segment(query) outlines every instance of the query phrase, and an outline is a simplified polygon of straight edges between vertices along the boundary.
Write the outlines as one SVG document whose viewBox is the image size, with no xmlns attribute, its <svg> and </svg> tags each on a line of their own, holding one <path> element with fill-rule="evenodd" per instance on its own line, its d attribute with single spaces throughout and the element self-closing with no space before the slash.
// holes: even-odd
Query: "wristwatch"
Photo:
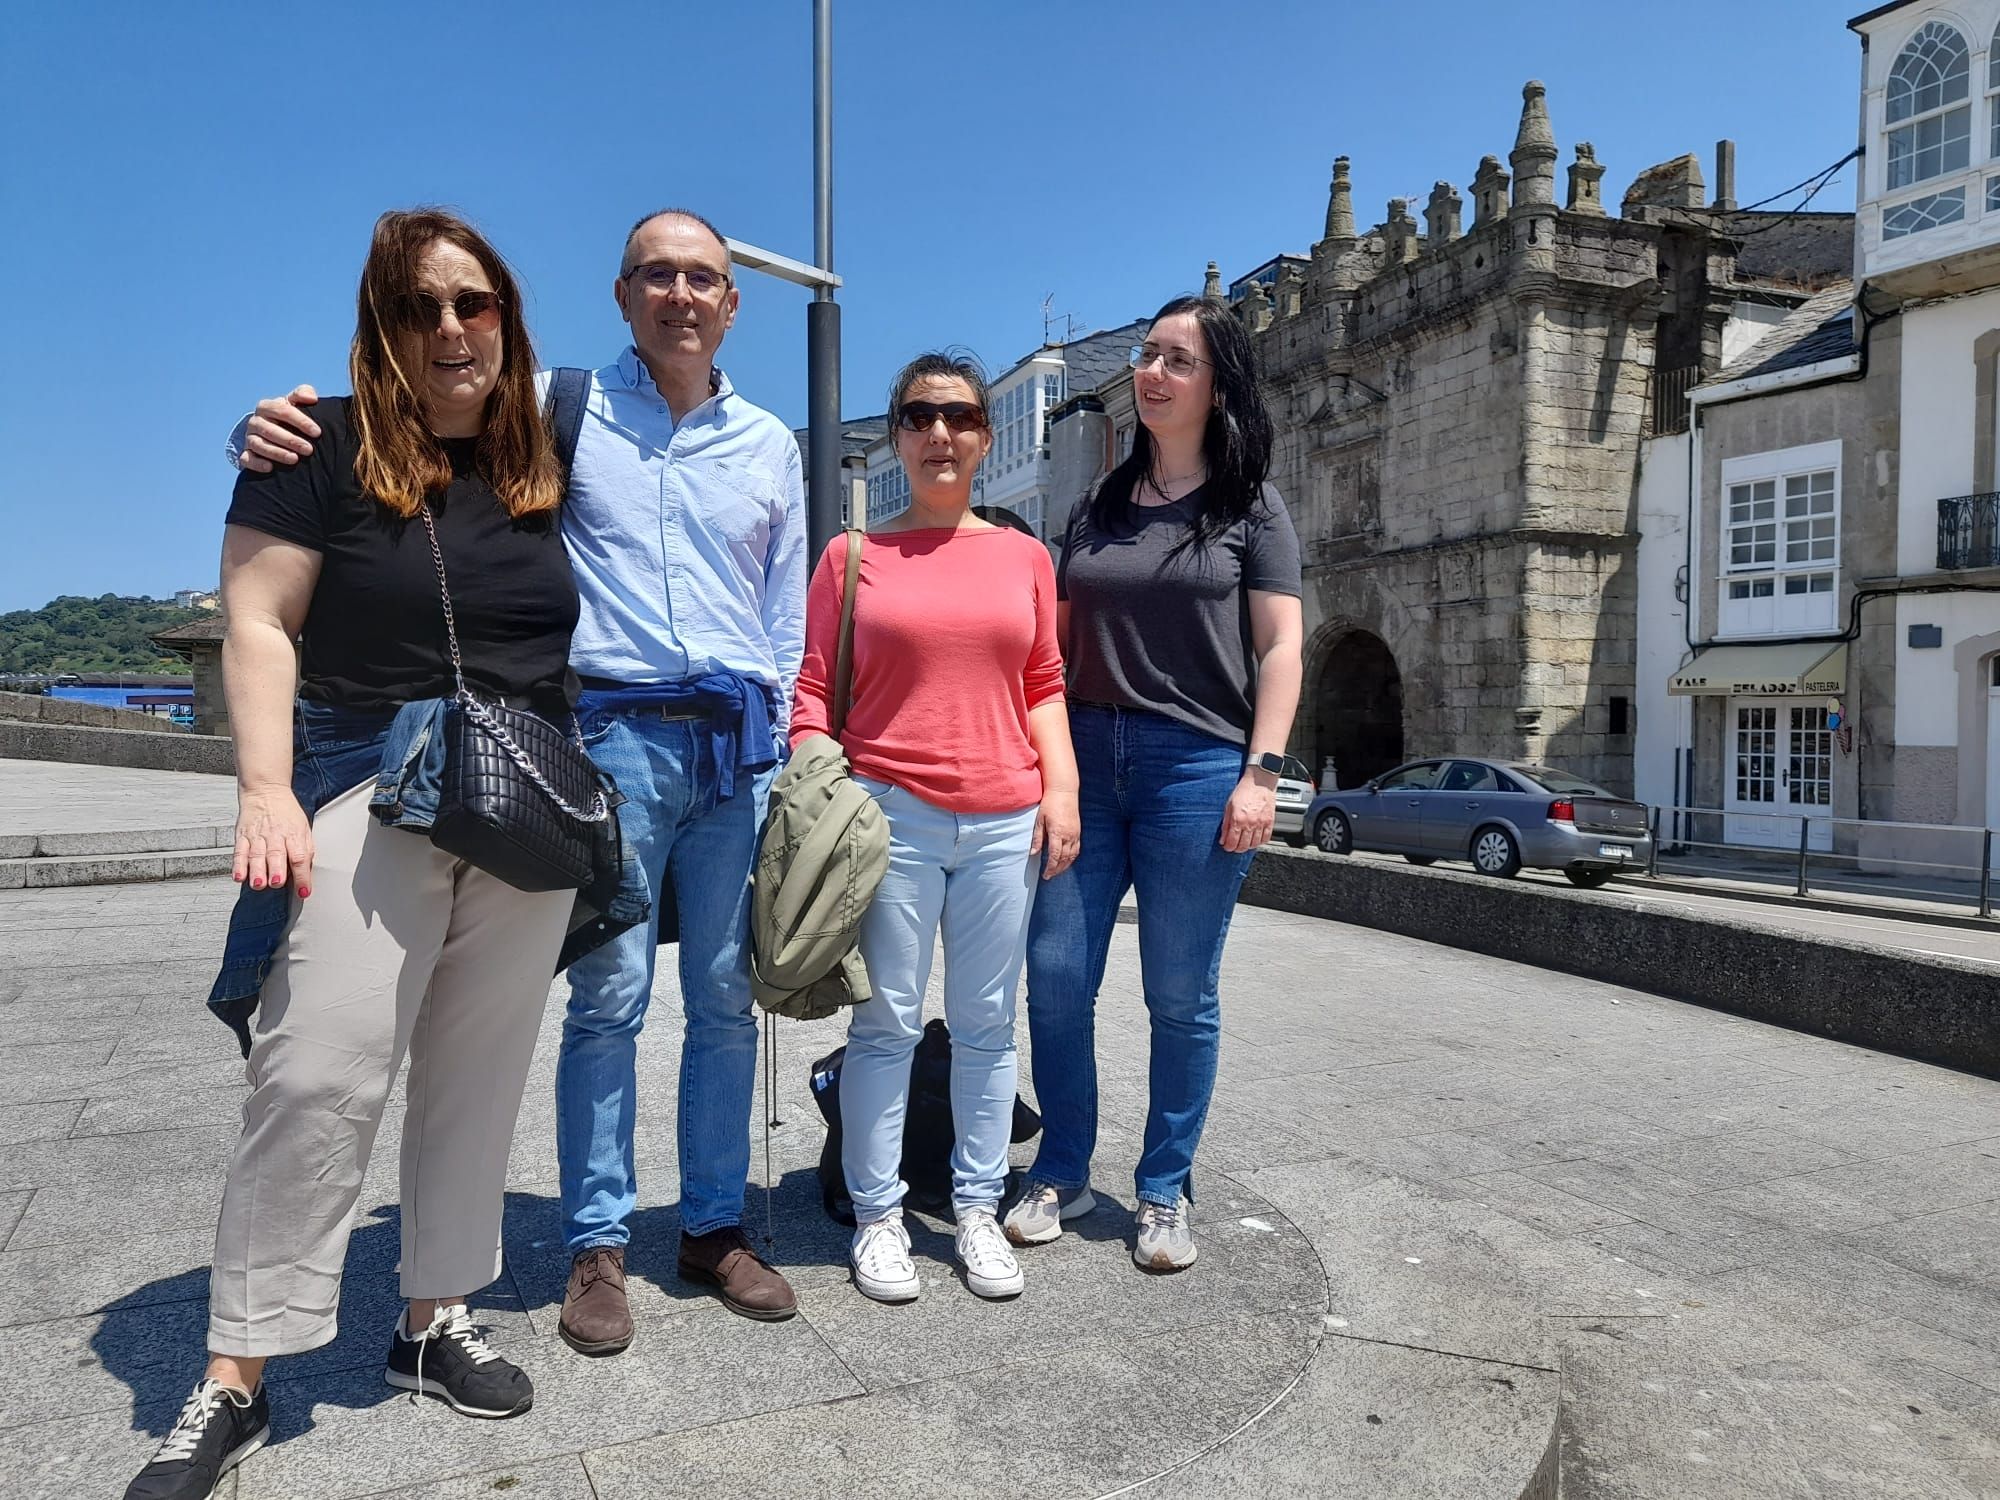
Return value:
<svg viewBox="0 0 2000 1500">
<path fill-rule="evenodd" d="M 1275 776 L 1282 776 L 1285 760 L 1282 755 L 1269 752 L 1264 752 L 1250 757 L 1250 763 L 1253 768 L 1267 772 Z"/>
</svg>

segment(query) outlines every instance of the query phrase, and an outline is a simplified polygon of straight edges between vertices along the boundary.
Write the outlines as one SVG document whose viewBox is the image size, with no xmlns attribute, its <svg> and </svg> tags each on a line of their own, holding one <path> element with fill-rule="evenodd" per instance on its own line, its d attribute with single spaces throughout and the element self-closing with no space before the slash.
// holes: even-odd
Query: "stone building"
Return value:
<svg viewBox="0 0 2000 1500">
<path fill-rule="evenodd" d="M 220 614 L 159 632 L 149 638 L 154 645 L 191 663 L 194 698 L 194 734 L 227 736 L 230 732 L 221 656 L 226 621 Z"/>
<path fill-rule="evenodd" d="M 1271 477 L 1291 507 L 1305 549 L 1306 680 L 1292 751 L 1319 771 L 1331 756 L 1341 785 L 1353 785 L 1412 756 L 1452 751 L 1549 761 L 1629 792 L 1636 734 L 1637 488 L 1643 438 L 1685 418 L 1687 388 L 1851 266 L 1851 216 L 1739 213 L 1732 199 L 1733 148 L 1723 147 L 1718 199 L 1710 205 L 1699 163 L 1690 155 L 1643 172 L 1612 216 L 1600 196 L 1606 167 L 1580 142 L 1563 174 L 1541 84 L 1529 83 L 1510 157 L 1484 157 L 1466 194 L 1440 180 L 1417 217 L 1407 199 L 1391 200 L 1384 223 L 1357 231 L 1348 158 L 1335 161 L 1322 234 L 1307 257 L 1279 257 L 1274 292 L 1251 280 L 1233 305 L 1256 337 L 1267 399 L 1280 434 Z"/>
</svg>

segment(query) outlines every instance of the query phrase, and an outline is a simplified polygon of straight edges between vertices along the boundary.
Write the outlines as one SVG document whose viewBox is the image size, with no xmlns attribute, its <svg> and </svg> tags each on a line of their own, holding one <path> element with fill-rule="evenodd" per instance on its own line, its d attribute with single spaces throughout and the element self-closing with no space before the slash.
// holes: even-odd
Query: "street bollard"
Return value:
<svg viewBox="0 0 2000 1500">
<path fill-rule="evenodd" d="M 1982 845 L 1982 864 L 1981 871 L 1979 915 L 1984 919 L 1992 916 L 1992 902 L 1991 898 L 1992 880 L 1993 829 L 1984 830 Z"/>
<path fill-rule="evenodd" d="M 1647 872 L 1649 878 L 1657 878 L 1660 849 L 1660 809 L 1656 806 L 1650 810 L 1651 842 Z"/>
<path fill-rule="evenodd" d="M 1801 817 L 1797 876 L 1796 895 L 1802 898 L 1808 894 L 1808 882 L 1807 875 L 1810 829 L 1810 818 Z"/>
</svg>

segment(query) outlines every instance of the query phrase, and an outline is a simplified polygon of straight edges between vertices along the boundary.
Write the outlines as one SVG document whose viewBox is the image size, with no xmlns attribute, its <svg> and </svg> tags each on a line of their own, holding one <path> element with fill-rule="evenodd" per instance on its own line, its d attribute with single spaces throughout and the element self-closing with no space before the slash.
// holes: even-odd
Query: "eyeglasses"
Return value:
<svg viewBox="0 0 2000 1500">
<path fill-rule="evenodd" d="M 685 277 L 689 290 L 696 295 L 708 295 L 731 284 L 728 273 L 701 266 L 684 268 L 666 263 L 640 263 L 624 273 L 627 280 L 636 279 L 649 289 L 665 293 L 672 289 L 677 279 Z"/>
<path fill-rule="evenodd" d="M 912 401 L 902 404 L 897 414 L 897 425 L 905 430 L 918 433 L 928 433 L 941 418 L 951 433 L 960 434 L 983 430 L 989 425 L 985 411 L 975 404 L 960 402 L 938 404 Z"/>
<path fill-rule="evenodd" d="M 395 310 L 398 320 L 409 330 L 428 333 L 440 329 L 444 309 L 449 306 L 460 326 L 467 332 L 482 333 L 491 331 L 499 325 L 503 301 L 498 293 L 487 291 L 466 291 L 445 302 L 427 292 L 410 292 L 397 299 Z"/>
<path fill-rule="evenodd" d="M 1168 373 L 1180 377 L 1191 376 L 1198 366 L 1212 364 L 1177 348 L 1164 350 L 1155 345 L 1145 344 L 1132 347 L 1129 353 L 1129 362 L 1134 370 L 1142 370 L 1156 360 L 1160 360 Z"/>
</svg>

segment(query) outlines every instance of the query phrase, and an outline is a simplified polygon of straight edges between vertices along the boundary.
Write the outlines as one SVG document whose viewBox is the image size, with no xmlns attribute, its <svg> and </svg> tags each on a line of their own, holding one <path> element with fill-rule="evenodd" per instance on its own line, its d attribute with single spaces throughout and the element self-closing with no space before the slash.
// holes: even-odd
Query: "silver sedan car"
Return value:
<svg viewBox="0 0 2000 1500">
<path fill-rule="evenodd" d="M 1408 763 L 1360 787 L 1318 795 L 1306 810 L 1305 825 L 1317 848 L 1336 855 L 1365 850 L 1402 854 L 1416 865 L 1463 858 L 1484 874 L 1510 878 L 1523 867 L 1561 869 L 1572 883 L 1587 888 L 1602 886 L 1619 869 L 1645 866 L 1651 855 L 1647 807 L 1564 772 L 1543 766 L 1460 757 L 1443 757 Z"/>
</svg>

